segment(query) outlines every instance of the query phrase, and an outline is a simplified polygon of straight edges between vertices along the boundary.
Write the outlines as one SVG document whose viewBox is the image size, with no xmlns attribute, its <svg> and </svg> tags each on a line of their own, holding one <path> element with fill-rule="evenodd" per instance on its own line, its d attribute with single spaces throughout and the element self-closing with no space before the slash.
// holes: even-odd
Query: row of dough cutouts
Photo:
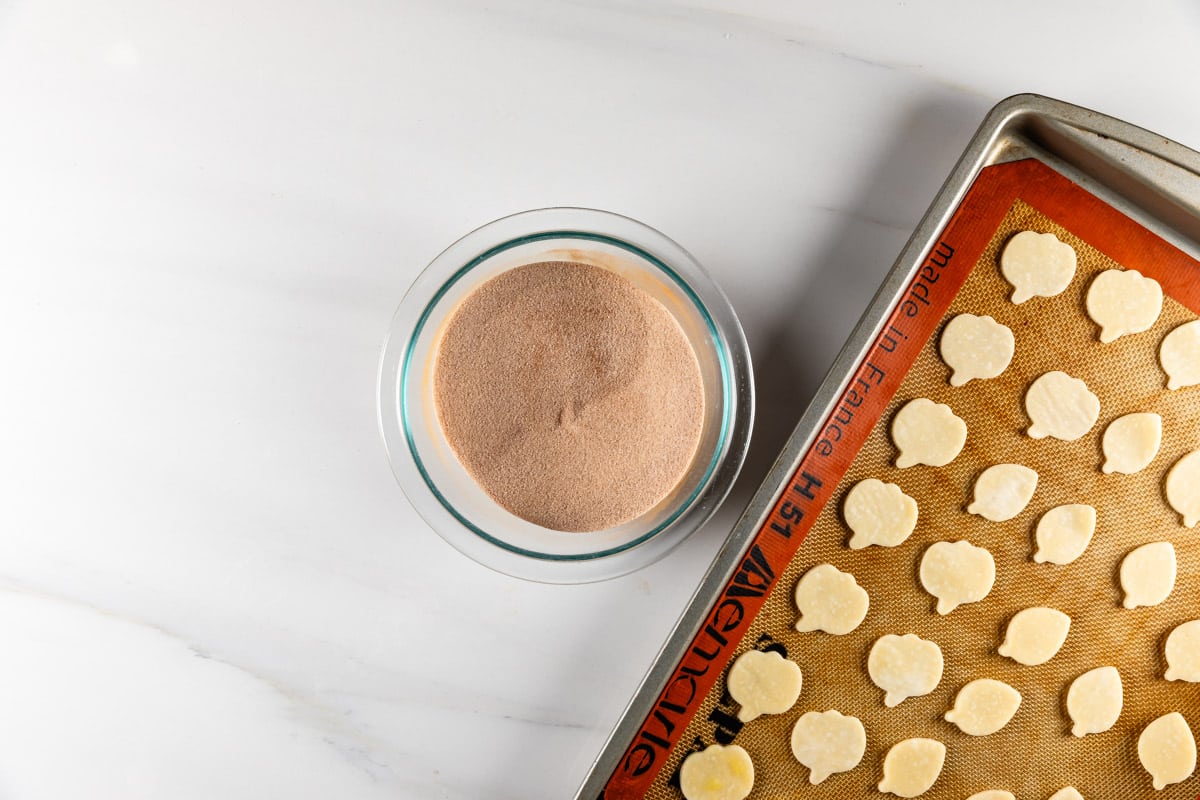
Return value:
<svg viewBox="0 0 1200 800">
<path fill-rule="evenodd" d="M 1132 270 L 1109 270 L 1098 274 L 1089 287 L 1085 305 L 1103 343 L 1151 329 L 1161 312 L 1163 297 L 1159 283 Z M 1083 381 L 1057 370 L 1036 378 L 1024 395 L 1029 437 L 1073 441 L 1089 433 L 1100 418 L 1101 402 Z M 868 674 L 889 707 L 933 691 L 942 679 L 943 659 L 940 647 L 913 634 L 887 635 L 874 642 L 867 659 Z M 938 346 L 954 386 L 997 377 L 1007 369 L 1016 351 L 1012 330 L 986 316 L 959 314 L 945 326 Z M 918 569 L 921 585 L 936 598 L 939 615 L 988 596 L 995 580 L 995 565 L 991 553 L 966 541 L 940 542 L 927 547 Z M 797 630 L 843 635 L 856 629 L 868 613 L 869 597 L 852 575 L 826 563 L 808 570 L 796 584 Z M 917 524 L 918 504 L 897 486 L 871 478 L 858 482 L 845 497 L 842 514 L 852 532 L 849 548 L 893 547 L 907 540 Z M 947 406 L 920 397 L 905 404 L 891 422 L 898 467 L 947 465 L 965 446 L 968 425 Z M 802 714 L 792 730 L 791 747 L 796 759 L 809 770 L 812 784 L 858 766 L 866 750 L 866 733 L 858 718 L 832 710 Z M 1001 271 L 1014 288 L 1013 303 L 1060 294 L 1075 276 L 1075 251 L 1052 235 L 1025 231 L 1012 238 L 1001 256 Z M 776 652 L 751 650 L 731 664 L 727 680 L 742 721 L 790 710 L 799 698 L 802 682 L 800 667 Z M 742 747 L 715 745 L 687 757 L 680 771 L 681 788 L 687 800 L 741 800 L 753 786 L 753 762 Z M 1172 711 L 1144 727 L 1137 752 L 1156 789 L 1187 779 L 1195 770 L 1196 744 L 1185 718 Z M 1078 676 L 1066 690 L 1066 706 L 1076 737 L 1109 730 L 1119 718 L 1124 693 L 1117 668 L 1103 665 Z M 1006 726 L 1020 708 L 1021 693 L 1004 683 L 984 677 L 962 686 L 945 718 L 971 736 L 987 736 Z M 1109 423 L 1102 438 L 1103 472 L 1132 474 L 1147 468 L 1160 450 L 1163 426 L 1160 415 L 1146 412 L 1123 415 Z M 1142 545 L 1125 556 L 1118 572 L 1126 609 L 1160 604 L 1173 591 L 1176 573 L 1175 547 L 1163 540 Z M 1009 621 L 999 654 L 1027 666 L 1053 659 L 1069 635 L 1070 617 L 1056 608 L 1034 607 L 1022 610 Z M 1027 507 L 1037 488 L 1038 473 L 1020 464 L 996 464 L 978 475 L 967 511 L 996 522 L 1010 520 Z M 1034 561 L 1068 565 L 1085 551 L 1096 529 L 1096 509 L 1083 503 L 1050 508 L 1036 524 Z M 922 794 L 935 784 L 945 758 L 945 745 L 933 739 L 913 738 L 895 744 L 885 757 L 879 790 L 910 798 Z M 1159 361 L 1171 390 L 1200 385 L 1200 322 L 1178 325 L 1159 344 Z M 1200 523 L 1200 453 L 1198 449 L 1175 462 L 1163 483 L 1167 501 L 1188 528 Z M 1166 640 L 1167 679 L 1200 682 L 1200 619 L 1177 626 Z M 986 790 L 968 800 L 1014 800 L 1007 791 Z M 1050 800 L 1081 800 L 1077 789 L 1064 786 Z"/>
</svg>

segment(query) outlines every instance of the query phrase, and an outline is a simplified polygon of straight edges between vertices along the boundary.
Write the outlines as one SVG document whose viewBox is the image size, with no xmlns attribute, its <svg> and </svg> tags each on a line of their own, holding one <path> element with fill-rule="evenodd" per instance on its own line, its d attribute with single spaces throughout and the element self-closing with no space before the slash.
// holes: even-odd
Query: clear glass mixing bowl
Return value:
<svg viewBox="0 0 1200 800">
<path fill-rule="evenodd" d="M 681 246 L 657 231 L 628 217 L 590 209 L 552 208 L 520 213 L 497 220 L 464 236 L 439 255 L 415 280 L 395 313 L 382 350 L 378 385 L 379 420 L 389 460 L 403 491 L 424 520 L 451 545 L 478 562 L 512 576 L 552 583 L 586 582 L 622 575 L 656 561 L 696 530 L 715 512 L 730 490 L 746 456 L 753 415 L 753 384 L 750 357 L 743 331 L 726 297 L 702 268 Z M 441 330 L 461 301 L 481 284 L 507 270 L 542 261 L 571 261 L 594 265 L 619 274 L 654 297 L 673 314 L 690 341 L 699 361 L 706 403 L 700 445 L 684 477 L 662 501 L 638 517 L 617 527 L 586 533 L 553 531 L 523 520 L 498 505 L 474 481 L 452 451 L 437 420 L 432 381 L 433 362 Z"/>
</svg>

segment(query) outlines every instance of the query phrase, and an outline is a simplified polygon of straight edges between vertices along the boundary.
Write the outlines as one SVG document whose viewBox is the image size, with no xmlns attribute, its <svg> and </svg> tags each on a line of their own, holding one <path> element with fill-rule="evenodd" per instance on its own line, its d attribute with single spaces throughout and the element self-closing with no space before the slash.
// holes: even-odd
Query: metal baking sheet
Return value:
<svg viewBox="0 0 1200 800">
<path fill-rule="evenodd" d="M 882 464 L 890 453 L 879 426 L 905 381 L 919 381 L 930 340 L 954 302 L 969 309 L 972 295 L 1004 288 L 986 285 L 976 264 L 993 260 L 1004 236 L 1023 227 L 1053 228 L 1081 251 L 1081 281 L 1092 269 L 1151 266 L 1170 299 L 1163 326 L 1200 311 L 1200 154 L 1121 121 L 1040 96 L 1021 95 L 1002 102 L 988 116 L 897 261 L 767 477 L 723 547 L 577 794 L 577 798 L 678 797 L 671 783 L 682 754 L 708 743 L 753 740 L 718 697 L 726 665 L 752 633 L 767 640 L 748 645 L 785 648 L 790 638 L 754 622 L 769 611 L 778 618 L 795 582 L 795 572 L 821 543 L 844 549 L 839 533 L 821 529 L 839 499 L 838 484 L 856 468 L 864 470 L 873 456 Z M 868 726 L 869 749 L 854 783 L 831 781 L 812 789 L 812 796 L 864 796 L 864 786 L 879 782 L 879 755 L 910 719 Z M 844 676 L 843 695 L 862 675 L 858 664 L 838 664 L 832 651 L 806 663 L 806 688 L 827 674 Z M 941 789 L 965 787 L 990 775 L 951 757 Z M 1088 756 L 1128 766 L 1133 755 L 1126 735 L 1107 751 L 1094 745 Z M 762 759 L 765 747 L 799 775 L 807 774 L 786 751 L 786 736 L 775 732 L 776 744 L 747 746 Z M 1143 405 L 1155 391 L 1150 379 L 1141 389 L 1117 389 Z M 1106 784 L 1086 796 L 1130 797 L 1119 784 Z M 1184 428 L 1195 413 L 1186 405 L 1165 415 Z M 905 562 L 896 573 L 897 581 L 912 583 L 912 563 Z M 958 675 L 949 670 L 940 688 L 951 695 Z M 1058 692 L 1058 675 L 1039 696 L 1044 703 Z M 1019 786 L 974 787 L 1043 790 L 1036 779 Z M 1088 220 L 1078 239 L 1079 226 L 1055 227 L 1062 220 Z M 1200 710 L 1200 695 L 1185 693 L 1187 707 Z M 1009 325 L 1035 325 L 1037 317 L 1007 319 Z M 1055 339 L 1054 319 L 1039 335 Z M 1156 656 L 1144 659 L 1149 670 L 1159 669 Z M 931 382 L 921 390 L 932 397 L 939 389 Z M 1075 319 L 1075 329 L 1087 333 L 1086 320 Z M 774 776 L 776 788 L 796 781 Z M 812 542 L 800 545 L 816 524 Z M 1063 312 L 1082 317 L 1081 307 Z M 1119 364 L 1110 374 L 1130 372 Z M 1053 579 L 1039 590 L 1053 592 Z"/>
</svg>

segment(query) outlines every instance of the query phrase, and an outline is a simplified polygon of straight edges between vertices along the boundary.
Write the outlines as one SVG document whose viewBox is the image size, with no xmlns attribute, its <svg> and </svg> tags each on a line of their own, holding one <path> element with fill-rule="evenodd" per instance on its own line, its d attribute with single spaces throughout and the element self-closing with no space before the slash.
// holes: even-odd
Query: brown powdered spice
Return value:
<svg viewBox="0 0 1200 800">
<path fill-rule="evenodd" d="M 600 530 L 627 522 L 655 506 L 681 481 L 696 452 L 703 422 L 705 393 L 696 356 L 680 325 L 658 301 L 623 277 L 596 266 L 556 261 L 531 264 L 510 270 L 484 283 L 464 300 L 444 327 L 434 361 L 435 401 L 441 427 L 459 460 L 487 494 L 513 514 L 547 528 L 576 532 Z"/>
</svg>

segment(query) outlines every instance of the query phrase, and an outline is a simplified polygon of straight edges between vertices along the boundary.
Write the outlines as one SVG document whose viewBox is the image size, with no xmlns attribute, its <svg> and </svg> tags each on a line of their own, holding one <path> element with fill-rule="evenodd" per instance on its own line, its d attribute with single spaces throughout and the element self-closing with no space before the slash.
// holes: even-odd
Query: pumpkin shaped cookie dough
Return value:
<svg viewBox="0 0 1200 800">
<path fill-rule="evenodd" d="M 1160 345 L 1159 354 L 1160 363 L 1168 378 L 1167 388 L 1173 390 L 1200 385 L 1200 320 L 1193 320 L 1177 327 L 1167 334 Z"/>
<path fill-rule="evenodd" d="M 938 779 L 945 761 L 946 748 L 942 742 L 927 738 L 910 738 L 897 743 L 890 748 L 883 762 L 883 779 L 878 786 L 880 792 L 891 793 L 903 798 L 917 797 L 930 789 Z"/>
<path fill-rule="evenodd" d="M 866 746 L 866 734 L 862 724 L 856 717 L 844 715 L 834 709 L 823 712 L 807 712 L 798 719 L 792 731 L 790 743 L 793 754 L 799 762 L 810 770 L 809 781 L 813 785 L 821 783 L 832 774 L 851 770 L 861 762 Z"/>
<path fill-rule="evenodd" d="M 847 545 L 852 549 L 861 549 L 871 545 L 894 547 L 904 542 L 914 530 L 918 519 L 918 507 L 916 501 L 901 490 L 899 486 L 869 477 L 857 483 L 847 494 L 843 504 L 843 517 L 854 534 Z"/>
<path fill-rule="evenodd" d="M 731 666 L 727 679 L 727 687 L 731 696 L 741 707 L 737 716 L 742 723 L 748 722 L 763 714 L 778 714 L 789 710 L 798 699 L 802 685 L 802 676 L 800 667 L 777 652 L 769 651 L 749 650 L 738 657 Z"/>
<path fill-rule="evenodd" d="M 927 549 L 920 562 L 919 575 L 922 586 L 937 599 L 937 613 L 944 615 L 949 613 L 960 605 L 980 601 L 991 591 L 995 580 L 995 564 L 991 553 L 964 540 L 954 542 L 937 542 Z"/>
<path fill-rule="evenodd" d="M 1026 412 L 1032 423 L 1027 432 L 1030 437 L 1036 439 L 1051 437 L 1066 441 L 1075 441 L 1090 431 L 1098 419 L 1101 406 L 1098 398 L 1087 386 L 1085 382 L 1060 371 L 1051 371 L 1042 375 L 1032 383 L 1026 393 L 1024 401 Z"/>
<path fill-rule="evenodd" d="M 902 468 L 920 465 L 940 467 L 950 463 L 958 456 L 965 444 L 967 433 L 966 423 L 952 412 L 949 406 L 937 403 L 925 398 L 917 398 L 906 403 L 897 413 L 891 425 L 892 440 L 898 451 L 896 466 Z"/>
<path fill-rule="evenodd" d="M 1124 335 L 1143 332 L 1152 327 L 1162 311 L 1163 293 L 1159 283 L 1135 270 L 1121 270 L 1111 269 L 1100 273 L 1093 280 L 1088 290 L 1085 303 L 1088 315 L 1100 328 L 1099 338 L 1102 343 L 1109 343 Z"/>
<path fill-rule="evenodd" d="M 961 386 L 974 379 L 983 380 L 997 377 L 1005 371 L 1011 362 L 1015 351 L 1015 339 L 1012 330 L 988 316 L 980 316 L 964 313 L 956 316 L 945 326 L 939 341 L 939 351 L 943 360 L 951 370 L 949 381 L 952 386 Z"/>
<path fill-rule="evenodd" d="M 795 600 L 800 616 L 795 625 L 796 630 L 801 632 L 820 631 L 836 635 L 844 635 L 856 629 L 866 616 L 869 606 L 869 596 L 850 573 L 843 572 L 829 564 L 821 564 L 811 569 L 800 578 L 795 589 Z"/>
<path fill-rule="evenodd" d="M 927 695 L 937 687 L 943 674 L 944 663 L 942 651 L 936 643 L 922 639 L 914 634 L 897 635 L 887 634 L 876 640 L 868 655 L 868 674 L 873 683 L 885 692 L 884 705 L 889 708 L 897 706 L 907 698 Z"/>
<path fill-rule="evenodd" d="M 1000 270 L 1005 279 L 1014 287 L 1010 300 L 1015 304 L 1021 304 L 1034 297 L 1054 297 L 1065 290 L 1075 275 L 1077 263 L 1076 252 L 1071 246 L 1061 241 L 1053 233 L 1040 233 L 1033 231 L 1022 231 L 1011 238 L 1000 255 Z"/>
<path fill-rule="evenodd" d="M 743 800 L 749 795 L 754 783 L 754 767 L 749 755 L 741 746 L 713 744 L 702 751 L 692 753 L 684 759 L 680 771 L 680 788 L 685 800 Z"/>
</svg>

